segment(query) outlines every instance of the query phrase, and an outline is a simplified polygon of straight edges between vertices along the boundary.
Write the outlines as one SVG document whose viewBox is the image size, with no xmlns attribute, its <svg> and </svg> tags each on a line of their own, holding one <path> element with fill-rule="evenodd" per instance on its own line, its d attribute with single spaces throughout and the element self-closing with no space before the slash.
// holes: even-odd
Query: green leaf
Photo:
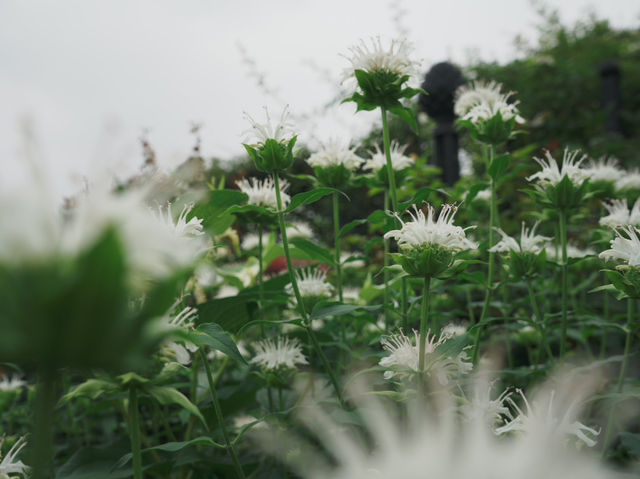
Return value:
<svg viewBox="0 0 640 479">
<path fill-rule="evenodd" d="M 119 391 L 119 386 L 112 381 L 97 379 L 89 379 L 75 388 L 60 399 L 61 404 L 80 397 L 86 397 L 92 400 L 97 400 L 101 395 Z"/>
<path fill-rule="evenodd" d="M 194 405 L 186 396 L 176 389 L 168 386 L 150 386 L 144 388 L 144 391 L 153 397 L 162 405 L 167 405 L 174 404 L 179 406 L 186 410 L 200 419 L 206 428 L 207 424 L 203 416 L 197 406 Z"/>
<path fill-rule="evenodd" d="M 491 178 L 496 181 L 506 172 L 509 166 L 509 155 L 505 154 L 494 158 L 491 164 L 488 169 L 488 173 Z"/>
<path fill-rule="evenodd" d="M 398 116 L 409 125 L 412 130 L 416 133 L 418 133 L 418 127 L 416 119 L 412 109 L 401 105 L 400 105 L 389 108 L 390 112 Z"/>
<path fill-rule="evenodd" d="M 301 206 L 315 203 L 324 197 L 333 193 L 338 193 L 344 196 L 348 200 L 349 200 L 348 196 L 344 193 L 337 189 L 328 187 L 319 187 L 321 188 L 316 188 L 307 192 L 297 194 L 292 199 L 287 209 L 286 207 L 285 213 L 290 213 L 292 212 Z"/>
<path fill-rule="evenodd" d="M 222 352 L 233 359 L 245 364 L 247 363 L 238 350 L 237 347 L 230 334 L 222 329 L 217 323 L 205 323 L 199 325 L 193 336 L 193 342 L 200 347 L 207 346 L 211 348 Z"/>
<path fill-rule="evenodd" d="M 436 348 L 437 352 L 447 357 L 455 357 L 461 353 L 467 345 L 469 340 L 469 335 L 466 333 L 461 335 L 450 338 L 445 341 Z"/>
<path fill-rule="evenodd" d="M 334 258 L 330 251 L 325 248 L 319 246 L 304 238 L 292 238 L 289 242 L 298 249 L 304 252 L 312 259 L 328 265 L 334 265 Z"/>
<path fill-rule="evenodd" d="M 233 224 L 235 217 L 226 211 L 233 205 L 241 205 L 247 203 L 247 195 L 237 190 L 223 189 L 225 190 L 216 190 L 210 191 L 208 200 L 207 202 L 196 205 L 189 215 L 189 218 L 196 216 L 202 219 L 205 226 L 212 234 L 217 235 L 224 233 L 225 230 Z"/>
<path fill-rule="evenodd" d="M 227 298 L 214 299 L 205 303 L 198 305 L 198 324 L 207 323 L 215 323 L 221 326 L 224 330 L 235 333 L 245 324 L 252 320 L 253 311 L 257 308 L 256 299 L 255 295 L 240 295 Z"/>
<path fill-rule="evenodd" d="M 343 237 L 355 228 L 359 226 L 367 223 L 368 219 L 356 219 L 347 224 L 342 227 L 339 233 L 338 238 L 342 238 Z"/>
</svg>

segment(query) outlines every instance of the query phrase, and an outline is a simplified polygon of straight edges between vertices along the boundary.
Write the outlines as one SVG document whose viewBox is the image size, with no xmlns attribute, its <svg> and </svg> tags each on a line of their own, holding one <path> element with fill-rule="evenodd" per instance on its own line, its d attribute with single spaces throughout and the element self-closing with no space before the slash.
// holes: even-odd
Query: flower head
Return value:
<svg viewBox="0 0 640 479">
<path fill-rule="evenodd" d="M 22 461 L 17 461 L 16 458 L 21 451 L 27 444 L 25 437 L 21 437 L 11 448 L 5 457 L 0 462 L 0 479 L 10 479 L 14 473 L 15 474 L 28 475 L 30 471 L 30 467 L 26 466 Z M 0 447 L 4 441 L 4 438 L 0 438 Z"/>
<path fill-rule="evenodd" d="M 315 168 L 325 168 L 341 166 L 350 171 L 354 171 L 361 165 L 364 160 L 355 154 L 355 147 L 350 147 L 348 142 L 342 141 L 332 138 L 327 142 L 322 144 L 319 150 L 314 153 L 306 160 L 309 165 Z"/>
<path fill-rule="evenodd" d="M 517 413 L 515 417 L 509 414 L 510 420 L 504 425 L 496 429 L 496 434 L 500 435 L 512 431 L 520 431 L 531 433 L 540 428 L 555 430 L 560 434 L 571 435 L 575 436 L 589 447 L 595 446 L 597 442 L 592 436 L 597 436 L 600 432 L 577 421 L 573 416 L 576 404 L 571 404 L 565 409 L 555 408 L 553 402 L 555 395 L 555 390 L 551 390 L 546 394 L 537 396 L 532 405 L 521 390 L 517 388 L 517 392 L 521 397 L 525 406 L 524 412 L 510 396 L 504 399 Z"/>
<path fill-rule="evenodd" d="M 27 382 L 20 378 L 16 376 L 8 377 L 9 376 L 0 379 L 0 391 L 14 391 L 20 389 L 25 386 L 26 386 Z"/>
<path fill-rule="evenodd" d="M 293 124 L 289 122 L 289 111 L 288 106 L 285 106 L 278 122 L 274 124 L 269 113 L 268 109 L 264 107 L 266 119 L 266 123 L 259 123 L 252 118 L 248 113 L 244 112 L 244 117 L 251 124 L 251 128 L 245 131 L 245 136 L 248 141 L 254 139 L 253 146 L 264 146 L 268 140 L 274 140 L 278 143 L 288 143 L 295 135 L 293 128 Z"/>
<path fill-rule="evenodd" d="M 262 180 L 255 178 L 246 178 L 236 181 L 236 184 L 240 190 L 248 196 L 248 204 L 251 205 L 264 207 L 277 210 L 277 201 L 275 185 L 273 178 L 267 177 Z M 289 186 L 287 180 L 280 180 L 280 193 L 283 206 L 286 208 L 290 201 L 290 197 L 286 192 Z"/>
<path fill-rule="evenodd" d="M 369 39 L 369 45 L 363 39 L 356 45 L 349 48 L 350 56 L 342 55 L 351 62 L 351 67 L 345 69 L 343 75 L 343 81 L 353 77 L 356 70 L 362 70 L 369 73 L 377 73 L 382 72 L 395 74 L 401 77 L 408 75 L 412 75 L 417 72 L 420 62 L 411 59 L 410 56 L 413 51 L 413 46 L 405 40 L 392 40 L 388 49 L 383 46 L 380 37 Z"/>
<path fill-rule="evenodd" d="M 453 205 L 444 205 L 436 219 L 435 210 L 431 205 L 427 204 L 427 215 L 414 205 L 414 213 L 409 212 L 412 220 L 406 223 L 395 213 L 402 226 L 400 229 L 387 232 L 383 237 L 388 238 L 394 238 L 402 250 L 406 250 L 435 245 L 454 252 L 477 248 L 477 244 L 466 238 L 465 230 L 472 227 L 464 229 L 453 224 L 457 207 Z"/>
<path fill-rule="evenodd" d="M 267 109 L 265 107 L 266 123 L 261 124 L 255 121 L 252 117 L 245 113 L 245 117 L 251 124 L 251 128 L 245 132 L 247 140 L 253 140 L 253 143 L 245 143 L 244 145 L 247 152 L 259 170 L 271 173 L 276 173 L 290 167 L 294 160 L 293 151 L 297 138 L 292 130 L 292 126 L 288 121 L 288 109 L 286 106 L 283 111 L 279 122 L 273 125 Z"/>
<path fill-rule="evenodd" d="M 640 238 L 637 236 L 640 229 L 634 226 L 622 226 L 614 229 L 616 236 L 610 243 L 611 248 L 600 253 L 600 257 L 606 260 L 611 259 L 617 259 L 626 262 L 629 266 L 636 267 L 640 266 Z M 627 238 L 621 232 L 626 233 Z"/>
<path fill-rule="evenodd" d="M 286 227 L 286 232 L 287 238 L 304 238 L 309 239 L 313 237 L 314 233 L 311 227 L 308 223 L 299 221 L 295 221 L 290 223 Z"/>
<path fill-rule="evenodd" d="M 468 373 L 472 368 L 472 363 L 468 362 L 469 358 L 464 350 L 453 358 L 442 354 L 436 349 L 452 337 L 443 333 L 436 341 L 436 336 L 427 331 L 425 346 L 425 372 L 436 377 L 442 386 L 448 384 L 450 378 L 459 374 Z M 401 333 L 382 337 L 381 343 L 384 350 L 391 353 L 379 361 L 379 365 L 385 368 L 391 368 L 383 373 L 386 380 L 402 374 L 401 368 L 417 372 L 419 361 L 419 333 L 414 331 L 415 341 Z"/>
<path fill-rule="evenodd" d="M 590 161 L 588 166 L 583 171 L 592 183 L 599 182 L 616 183 L 623 175 L 623 171 L 620 167 L 617 158 L 612 158 L 602 157 L 597 162 L 592 160 Z"/>
<path fill-rule="evenodd" d="M 301 346 L 296 339 L 291 340 L 286 337 L 281 336 L 274 339 L 268 339 L 255 343 L 256 355 L 249 361 L 264 369 L 271 370 L 282 368 L 295 368 L 297 364 L 307 364 L 307 361 L 302 352 Z"/>
<path fill-rule="evenodd" d="M 544 248 L 544 243 L 550 240 L 551 238 L 535 234 L 535 230 L 539 224 L 539 220 L 529 229 L 525 228 L 525 223 L 522 222 L 521 236 L 519 241 L 508 235 L 500 228 L 494 228 L 502 236 L 502 240 L 488 250 L 491 252 L 507 253 L 511 251 L 532 253 L 537 254 L 541 252 Z"/>
<path fill-rule="evenodd" d="M 566 175 L 574 186 L 580 186 L 588 177 L 585 169 L 581 168 L 581 164 L 587 157 L 585 154 L 578 158 L 580 150 L 569 151 L 568 148 L 564 150 L 562 165 L 561 168 L 547 149 L 545 152 L 545 160 L 534 156 L 534 160 L 542 167 L 542 170 L 528 177 L 528 181 L 536 180 L 544 187 L 549 185 L 554 186 L 560 183 Z"/>
<path fill-rule="evenodd" d="M 330 297 L 333 293 L 333 288 L 326 280 L 326 272 L 318 268 L 314 270 L 307 268 L 296 272 L 297 283 L 300 293 L 303 298 L 307 297 L 311 297 L 315 298 L 320 297 Z M 286 289 L 287 293 L 291 295 L 293 294 L 293 288 L 292 284 L 287 284 Z"/>
<path fill-rule="evenodd" d="M 620 191 L 640 189 L 640 169 L 636 168 L 632 170 L 625 172 L 618 177 L 615 182 L 615 188 Z"/>
<path fill-rule="evenodd" d="M 629 212 L 628 205 L 626 198 L 622 200 L 614 199 L 609 202 L 605 202 L 604 205 L 609 214 L 599 219 L 599 224 L 613 228 L 624 225 L 640 225 L 640 199 L 637 200 Z"/>
<path fill-rule="evenodd" d="M 176 314 L 172 316 L 172 311 L 167 314 L 162 320 L 166 328 L 179 328 L 187 330 L 194 328 L 194 320 L 197 315 L 197 309 L 192 307 L 187 306 Z M 191 342 L 186 342 L 184 346 L 171 340 L 164 348 L 178 363 L 187 366 L 191 361 L 191 354 L 199 348 Z"/>
<path fill-rule="evenodd" d="M 502 119 L 506 121 L 513 119 L 518 123 L 524 123 L 524 119 L 519 115 L 518 102 L 508 102 L 514 92 L 502 93 L 502 85 L 493 81 L 488 83 L 480 82 L 475 82 L 469 85 L 464 85 L 460 87 L 456 94 L 454 110 L 457 116 L 464 120 L 468 120 L 474 123 L 485 122 L 496 116 L 499 112 Z"/>
<path fill-rule="evenodd" d="M 390 144 L 391 162 L 392 168 L 396 171 L 400 171 L 410 167 L 414 164 L 414 160 L 410 157 L 404 154 L 407 145 L 400 145 L 394 140 Z M 373 146 L 376 149 L 369 151 L 371 157 L 364 162 L 363 169 L 377 174 L 382 169 L 387 166 L 386 157 L 384 151 L 383 152 L 377 144 Z"/>
</svg>

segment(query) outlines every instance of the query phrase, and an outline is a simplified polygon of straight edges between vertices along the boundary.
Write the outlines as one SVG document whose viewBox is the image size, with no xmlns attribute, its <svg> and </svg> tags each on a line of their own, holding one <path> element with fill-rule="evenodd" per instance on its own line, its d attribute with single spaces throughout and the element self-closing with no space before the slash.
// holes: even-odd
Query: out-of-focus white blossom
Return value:
<svg viewBox="0 0 640 479">
<path fill-rule="evenodd" d="M 581 165 L 587 157 L 585 154 L 578 158 L 580 150 L 569 151 L 567 147 L 564 151 L 562 164 L 561 167 L 548 150 L 545 150 L 545 158 L 534 157 L 534 159 L 542 168 L 542 170 L 528 177 L 528 181 L 536 181 L 545 188 L 548 185 L 554 186 L 561 182 L 566 175 L 574 186 L 579 186 L 589 177 Z"/>
<path fill-rule="evenodd" d="M 617 226 L 622 226 L 631 225 L 635 226 L 640 225 L 640 199 L 636 200 L 631 210 L 629 210 L 627 200 L 612 199 L 608 202 L 605 202 L 604 205 L 609 214 L 599 219 L 599 224 L 613 228 Z"/>
<path fill-rule="evenodd" d="M 640 266 L 640 239 L 638 236 L 639 228 L 632 226 L 623 226 L 614 229 L 616 236 L 610 243 L 611 248 L 600 253 L 599 256 L 605 260 L 616 259 L 623 261 L 630 266 L 635 267 Z M 626 233 L 626 236 L 621 233 Z"/>
<path fill-rule="evenodd" d="M 516 239 L 506 234 L 501 228 L 493 228 L 503 237 L 499 242 L 489 249 L 489 252 L 507 253 L 512 250 L 518 252 L 527 252 L 537 254 L 541 252 L 546 242 L 551 240 L 551 238 L 535 234 L 535 231 L 540 222 L 538 221 L 529 229 L 526 228 L 524 222 L 522 222 L 521 234 L 519 243 Z"/>
<path fill-rule="evenodd" d="M 333 287 L 326 280 L 326 272 L 318 268 L 313 270 L 309 268 L 306 268 L 296 272 L 296 278 L 300 294 L 303 298 L 308 297 L 330 297 L 333 293 Z M 294 294 L 293 286 L 290 282 L 286 287 L 286 292 L 290 295 Z"/>
<path fill-rule="evenodd" d="M 620 191 L 640 189 L 640 169 L 636 168 L 629 171 L 624 172 L 620 174 L 615 183 L 616 190 Z"/>
<path fill-rule="evenodd" d="M 296 339 L 290 339 L 284 336 L 280 336 L 273 339 L 268 339 L 255 343 L 254 346 L 256 353 L 250 362 L 256 364 L 260 367 L 269 370 L 274 370 L 280 368 L 295 368 L 299 364 L 307 364 L 307 360 L 303 354 L 301 346 Z"/>
<path fill-rule="evenodd" d="M 364 160 L 355 154 L 355 147 L 350 147 L 348 141 L 341 141 L 332 137 L 328 142 L 321 144 L 320 148 L 306 160 L 309 165 L 313 167 L 327 168 L 334 166 L 344 166 L 347 170 L 352 171 L 356 170 L 362 164 Z"/>
<path fill-rule="evenodd" d="M 27 382 L 19 377 L 14 375 L 15 376 L 7 377 L 9 376 L 3 377 L 0 381 L 0 391 L 13 391 L 21 389 L 26 386 Z"/>
<path fill-rule="evenodd" d="M 589 247 L 584 248 L 577 246 L 574 244 L 567 244 L 567 258 L 579 259 L 595 255 L 596 253 L 594 249 Z M 562 258 L 562 252 L 560 246 L 558 246 L 557 251 L 555 247 L 548 246 L 545 248 L 548 259 L 556 261 L 560 261 Z"/>
<path fill-rule="evenodd" d="M 597 161 L 591 160 L 588 165 L 584 168 L 584 172 L 591 182 L 605 182 L 614 184 L 622 177 L 624 176 L 625 172 L 620 168 L 619 161 L 615 158 L 602 157 Z"/>
<path fill-rule="evenodd" d="M 425 372 L 429 375 L 436 377 L 442 386 L 448 384 L 450 378 L 458 375 L 468 373 L 473 367 L 465 351 L 461 351 L 455 358 L 447 357 L 436 350 L 452 336 L 441 334 L 437 341 L 435 336 L 427 332 L 425 344 Z M 390 369 L 384 372 L 384 379 L 390 379 L 399 374 L 402 375 L 401 369 L 406 369 L 417 372 L 419 363 L 419 333 L 414 331 L 415 342 L 410 338 L 401 333 L 382 337 L 381 342 L 383 349 L 390 353 L 379 361 L 379 366 Z"/>
<path fill-rule="evenodd" d="M 414 160 L 410 156 L 404 155 L 407 145 L 399 145 L 395 140 L 391 142 L 390 148 L 390 152 L 392 168 L 396 171 L 400 171 L 410 167 L 414 164 Z M 384 151 L 376 144 L 374 146 L 374 150 L 370 150 L 369 153 L 371 157 L 364 162 L 363 166 L 363 170 L 376 173 L 387 165 L 386 157 Z"/>
<path fill-rule="evenodd" d="M 465 230 L 473 227 L 464 228 L 452 224 L 458 207 L 444 204 L 436 220 L 434 207 L 429 204 L 427 206 L 428 212 L 426 216 L 423 211 L 414 205 L 414 213 L 409 212 L 412 220 L 406 223 L 395 213 L 402 226 L 400 229 L 387 232 L 383 237 L 388 238 L 394 238 L 402 250 L 407 250 L 432 245 L 436 245 L 455 252 L 467 249 L 475 249 L 478 245 L 466 238 Z"/>
<path fill-rule="evenodd" d="M 290 223 L 286 226 L 286 234 L 288 239 L 297 238 L 302 238 L 309 239 L 313 237 L 314 233 L 311 227 L 308 223 L 299 221 L 295 221 Z"/>
<path fill-rule="evenodd" d="M 487 121 L 499 113 L 503 120 L 507 121 L 513 119 L 518 123 L 524 123 L 524 119 L 519 115 L 518 102 L 508 102 L 514 92 L 502 93 L 502 85 L 493 81 L 488 83 L 480 82 L 474 82 L 471 84 L 460 87 L 456 94 L 454 109 L 455 114 L 463 120 L 468 120 L 474 123 L 481 121 Z"/>
<path fill-rule="evenodd" d="M 275 185 L 274 181 L 272 177 L 267 177 L 262 180 L 255 178 L 245 178 L 237 181 L 236 184 L 240 190 L 248 196 L 248 204 L 277 210 L 277 199 Z M 289 186 L 287 180 L 280 180 L 280 193 L 283 207 L 286 208 L 290 201 L 290 197 L 286 192 Z"/>
</svg>

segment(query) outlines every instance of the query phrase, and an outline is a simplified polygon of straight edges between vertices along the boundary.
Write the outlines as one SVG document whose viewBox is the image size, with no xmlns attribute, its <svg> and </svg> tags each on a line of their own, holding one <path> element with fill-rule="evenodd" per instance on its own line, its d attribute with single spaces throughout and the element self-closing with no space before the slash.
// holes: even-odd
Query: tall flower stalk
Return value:
<svg viewBox="0 0 640 479">
<path fill-rule="evenodd" d="M 333 213 L 334 235 L 334 249 L 335 253 L 334 257 L 336 272 L 336 283 L 339 301 L 343 303 L 343 287 L 342 270 L 341 259 L 340 236 L 339 237 L 340 229 L 340 221 L 339 202 L 338 193 L 334 192 L 332 195 Z"/>
<path fill-rule="evenodd" d="M 567 244 L 567 212 L 563 209 L 558 210 L 559 221 L 560 243 L 562 256 L 561 273 L 561 309 L 562 313 L 561 332 L 560 355 L 562 358 L 566 350 L 567 322 L 568 298 L 568 267 Z"/>
</svg>

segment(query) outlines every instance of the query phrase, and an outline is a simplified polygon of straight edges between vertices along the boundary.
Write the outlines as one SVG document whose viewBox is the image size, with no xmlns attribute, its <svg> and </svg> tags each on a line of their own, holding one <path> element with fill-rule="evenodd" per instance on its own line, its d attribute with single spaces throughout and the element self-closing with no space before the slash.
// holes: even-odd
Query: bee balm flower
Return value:
<svg viewBox="0 0 640 479">
<path fill-rule="evenodd" d="M 544 187 L 558 185 L 566 175 L 575 187 L 579 187 L 588 177 L 585 169 L 581 168 L 581 164 L 587 158 L 586 154 L 577 159 L 580 152 L 579 150 L 571 151 L 565 148 L 563 156 L 562 166 L 559 166 L 557 161 L 553 157 L 547 149 L 545 152 L 545 159 L 534 157 L 534 159 L 542 168 L 542 170 L 528 177 L 528 181 L 536 180 Z"/>
<path fill-rule="evenodd" d="M 307 163 L 314 168 L 319 179 L 323 185 L 333 187 L 342 187 L 346 185 L 353 171 L 359 168 L 364 160 L 354 153 L 355 148 L 350 148 L 348 142 L 342 142 L 332 138 L 329 142 L 322 144 L 320 149 L 314 153 L 307 159 Z"/>
<path fill-rule="evenodd" d="M 442 273 L 452 264 L 455 254 L 463 250 L 477 248 L 478 244 L 466 238 L 465 230 L 472 227 L 464 229 L 453 224 L 454 217 L 457 210 L 455 205 L 444 205 L 436 219 L 434 207 L 427 205 L 428 215 L 414 205 L 414 213 L 408 212 L 413 220 L 405 223 L 396 213 L 396 216 L 402 225 L 400 229 L 390 231 L 385 234 L 384 238 L 394 238 L 398 243 L 401 253 L 394 256 L 408 274 L 421 277 L 434 276 Z"/>
<path fill-rule="evenodd" d="M 5 457 L 0 462 L 0 478 L 5 479 L 10 479 L 15 474 L 20 474 L 27 477 L 31 469 L 21 461 L 17 461 L 16 457 L 27 444 L 25 438 L 22 437 L 13 445 Z M 4 439 L 3 437 L 0 441 L 0 447 Z"/>
<path fill-rule="evenodd" d="M 517 106 L 519 102 L 508 102 L 514 92 L 502 93 L 502 85 L 493 81 L 489 83 L 479 82 L 475 82 L 470 85 L 461 86 L 456 95 L 454 110 L 457 116 L 464 120 L 468 120 L 476 124 L 490 120 L 499 113 L 504 121 L 514 120 L 518 123 L 524 123 L 524 119 L 520 116 Z"/>
<path fill-rule="evenodd" d="M 539 224 L 538 220 L 531 229 L 526 229 L 523 221 L 522 225 L 521 234 L 519 243 L 516 239 L 506 234 L 501 228 L 493 228 L 502 236 L 502 240 L 489 249 L 489 252 L 507 253 L 511 251 L 538 254 L 544 249 L 544 243 L 550 240 L 551 238 L 535 234 L 535 230 Z"/>
<path fill-rule="evenodd" d="M 603 203 L 609 214 L 599 219 L 599 224 L 613 228 L 617 226 L 632 225 L 640 225 L 640 199 L 636 200 L 631 210 L 628 209 L 628 204 L 626 199 L 621 200 L 617 199 L 613 199 L 609 203 Z"/>
<path fill-rule="evenodd" d="M 236 181 L 236 184 L 240 190 L 248 196 L 248 204 L 267 208 L 277 211 L 277 200 L 274 180 L 270 177 L 261 180 L 254 178 L 247 178 Z M 280 193 L 283 206 L 286 208 L 290 201 L 290 196 L 285 192 L 289 186 L 287 180 L 280 180 Z"/>
<path fill-rule="evenodd" d="M 286 337 L 276 337 L 278 338 L 260 341 L 255 344 L 256 354 L 250 362 L 256 364 L 260 367 L 267 370 L 274 370 L 282 368 L 295 368 L 299 364 L 307 364 L 307 361 L 302 352 L 301 346 L 296 339 L 291 340 Z"/>
<path fill-rule="evenodd" d="M 616 237 L 610 242 L 611 249 L 601 252 L 599 256 L 604 259 L 618 259 L 623 261 L 631 267 L 636 267 L 640 266 L 640 239 L 637 234 L 640 230 L 639 228 L 632 226 L 623 226 L 615 229 Z M 620 232 L 626 233 L 627 238 Z"/>
<path fill-rule="evenodd" d="M 275 173 L 289 168 L 293 162 L 293 148 L 296 142 L 297 138 L 293 133 L 292 126 L 288 121 L 288 108 L 285 106 L 279 122 L 273 125 L 267 109 L 265 108 L 267 122 L 263 124 L 256 122 L 252 117 L 245 113 L 245 117 L 252 125 L 251 129 L 246 132 L 249 138 L 253 138 L 255 142 L 251 144 L 247 143 L 244 144 L 246 150 L 258 169 L 270 173 Z"/>
</svg>

